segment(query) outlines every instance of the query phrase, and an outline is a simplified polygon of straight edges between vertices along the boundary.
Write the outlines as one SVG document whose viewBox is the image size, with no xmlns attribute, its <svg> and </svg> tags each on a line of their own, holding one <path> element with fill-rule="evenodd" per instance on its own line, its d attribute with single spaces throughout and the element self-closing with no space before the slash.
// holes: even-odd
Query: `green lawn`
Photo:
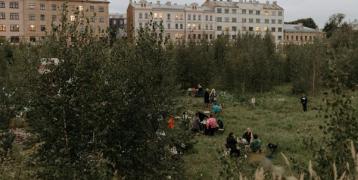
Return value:
<svg viewBox="0 0 358 180">
<path fill-rule="evenodd" d="M 304 114 L 299 100 L 300 96 L 290 95 L 288 86 L 283 87 L 279 87 L 268 93 L 256 95 L 257 106 L 254 108 L 244 101 L 240 103 L 232 97 L 228 95 L 219 96 L 219 100 L 224 104 L 224 109 L 222 115 L 225 125 L 225 133 L 221 135 L 216 135 L 212 137 L 201 135 L 196 135 L 195 153 L 184 155 L 185 162 L 186 176 L 191 179 L 218 179 L 221 166 L 218 149 L 224 149 L 225 139 L 229 132 L 233 132 L 237 136 L 241 136 L 247 127 L 251 127 L 255 133 L 259 135 L 265 147 L 269 142 L 279 144 L 279 152 L 283 152 L 293 163 L 292 158 L 303 165 L 308 164 L 308 161 L 313 158 L 309 148 L 303 144 L 304 140 L 308 141 L 310 134 L 319 139 L 322 135 L 319 129 L 319 125 L 323 123 L 322 119 L 318 117 L 319 112 L 316 109 L 320 106 L 322 99 L 318 97 L 309 97 L 309 111 Z M 183 101 L 187 106 L 187 110 L 192 111 L 203 110 L 203 102 L 202 98 L 185 97 Z M 284 161 L 280 154 L 276 154 L 273 160 L 273 164 L 284 165 Z M 255 167 L 246 160 L 242 164 L 242 169 L 252 170 Z"/>
</svg>

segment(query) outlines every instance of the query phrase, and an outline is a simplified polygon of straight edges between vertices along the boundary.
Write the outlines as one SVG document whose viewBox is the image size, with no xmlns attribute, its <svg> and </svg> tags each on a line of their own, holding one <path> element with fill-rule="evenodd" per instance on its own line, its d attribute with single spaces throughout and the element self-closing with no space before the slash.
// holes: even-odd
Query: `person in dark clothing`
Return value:
<svg viewBox="0 0 358 180">
<path fill-rule="evenodd" d="M 247 131 L 243 134 L 242 138 L 246 140 L 246 144 L 250 144 L 252 142 L 253 138 L 253 134 L 251 129 L 249 128 L 247 128 Z"/>
<path fill-rule="evenodd" d="M 301 100 L 301 103 L 303 107 L 303 111 L 306 112 L 307 110 L 308 98 L 304 95 L 303 95 L 300 100 Z"/>
<path fill-rule="evenodd" d="M 233 156 L 235 155 L 240 156 L 240 152 L 238 148 L 237 150 L 237 140 L 235 138 L 233 133 L 231 132 L 230 132 L 226 140 L 226 146 L 229 150 L 230 148 L 230 155 Z"/>
<path fill-rule="evenodd" d="M 200 123 L 199 112 L 195 114 L 194 121 L 192 123 L 192 130 L 191 128 L 192 132 L 199 132 L 201 128 L 200 127 Z"/>
<path fill-rule="evenodd" d="M 208 89 L 206 89 L 204 95 L 204 103 L 207 109 L 209 107 L 210 101 L 210 95 L 208 91 Z"/>
</svg>

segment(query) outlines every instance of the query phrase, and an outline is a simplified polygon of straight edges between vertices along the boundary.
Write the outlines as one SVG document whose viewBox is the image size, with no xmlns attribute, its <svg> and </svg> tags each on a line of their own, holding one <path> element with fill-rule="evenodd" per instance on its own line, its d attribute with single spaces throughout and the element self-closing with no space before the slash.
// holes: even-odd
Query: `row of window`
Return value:
<svg viewBox="0 0 358 180">
<path fill-rule="evenodd" d="M 313 36 L 286 36 L 286 40 L 299 41 L 312 41 L 313 40 Z"/>
<path fill-rule="evenodd" d="M 9 18 L 11 20 L 19 20 L 19 13 L 10 13 Z M 0 20 L 4 20 L 8 18 L 6 18 L 6 13 L 4 12 L 0 12 Z"/>
<path fill-rule="evenodd" d="M 261 32 L 265 32 L 269 30 L 269 31 L 274 32 L 283 32 L 283 31 L 282 27 L 271 27 L 271 29 L 270 29 L 267 27 L 262 28 L 258 27 L 254 27 L 256 28 L 249 26 L 250 27 L 243 26 L 241 30 L 244 31 L 249 31 L 254 32 L 252 31 Z M 230 31 L 230 28 L 229 27 L 225 27 L 224 30 L 222 26 L 217 26 L 217 31 Z M 237 31 L 237 27 L 236 26 L 232 26 L 231 28 L 231 32 L 232 31 L 236 32 Z"/>
<path fill-rule="evenodd" d="M 232 14 L 236 14 L 238 13 L 238 9 L 220 8 L 216 8 L 216 13 Z M 261 15 L 261 11 L 259 10 L 253 10 L 241 9 L 241 14 L 257 15 Z M 283 16 L 283 12 L 281 11 L 271 11 L 271 12 L 267 10 L 265 10 L 264 13 L 264 15 L 270 16 L 268 15 L 275 16 Z"/>
<path fill-rule="evenodd" d="M 258 18 L 256 19 L 250 18 L 246 19 L 248 18 L 242 18 L 242 23 L 260 23 L 271 24 L 269 23 L 274 24 L 281 24 L 284 22 L 280 19 L 276 20 L 277 19 L 271 19 L 271 22 L 270 19 L 264 19 L 262 22 L 262 20 Z M 217 17 L 216 20 L 216 22 L 229 22 L 236 23 L 238 21 L 237 18 L 231 18 L 231 19 L 227 17 L 223 18 L 221 17 Z"/>
<path fill-rule="evenodd" d="M 11 1 L 10 3 L 9 1 L 9 8 L 15 9 L 19 9 L 19 2 L 15 1 Z M 6 3 L 4 1 L 0 1 L 0 8 L 6 8 Z"/>
<path fill-rule="evenodd" d="M 20 30 L 20 26 L 16 24 L 11 24 L 10 27 L 10 32 L 19 32 Z M 0 24 L 0 32 L 6 32 L 7 30 L 7 26 L 3 24 Z"/>
</svg>

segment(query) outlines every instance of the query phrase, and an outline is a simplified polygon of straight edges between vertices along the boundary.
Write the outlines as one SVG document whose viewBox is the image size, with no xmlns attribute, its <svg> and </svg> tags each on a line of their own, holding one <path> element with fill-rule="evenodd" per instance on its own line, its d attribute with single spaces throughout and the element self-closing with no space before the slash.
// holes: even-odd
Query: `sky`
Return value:
<svg viewBox="0 0 358 180">
<path fill-rule="evenodd" d="M 285 9 L 285 21 L 287 22 L 301 18 L 312 17 L 321 29 L 332 14 L 338 13 L 342 13 L 346 15 L 346 21 L 353 21 L 354 19 L 358 19 L 358 0 L 277 0 L 279 5 Z M 125 13 L 129 2 L 129 0 L 108 0 L 111 2 L 110 7 L 110 13 Z M 200 4 L 204 2 L 204 0 L 171 0 L 171 2 L 182 4 L 196 2 Z M 156 2 L 158 0 L 147 0 L 152 2 Z M 161 0 L 162 4 L 163 3 L 169 0 Z M 258 0 L 261 2 L 266 2 L 266 0 Z M 269 1 L 272 2 L 272 0 Z"/>
</svg>

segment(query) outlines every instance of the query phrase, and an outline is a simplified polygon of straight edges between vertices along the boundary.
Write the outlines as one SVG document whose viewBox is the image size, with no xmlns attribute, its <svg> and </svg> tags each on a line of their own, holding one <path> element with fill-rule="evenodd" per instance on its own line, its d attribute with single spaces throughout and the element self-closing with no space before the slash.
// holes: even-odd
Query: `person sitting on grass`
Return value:
<svg viewBox="0 0 358 180">
<path fill-rule="evenodd" d="M 218 124 L 216 119 L 213 114 L 210 114 L 210 118 L 208 120 L 207 118 L 206 126 L 206 130 L 207 134 L 206 132 L 207 135 L 212 135 L 210 136 L 214 135 L 214 134 L 218 129 Z"/>
<path fill-rule="evenodd" d="M 230 155 L 232 156 L 237 155 L 235 156 L 240 156 L 240 152 L 238 148 L 237 150 L 237 143 L 238 145 L 237 141 L 234 136 L 233 132 L 230 132 L 226 140 L 226 146 L 229 150 L 230 148 Z"/>
<path fill-rule="evenodd" d="M 214 103 L 212 107 L 212 112 L 215 114 L 217 114 L 221 112 L 222 110 L 221 104 L 220 106 L 218 103 Z"/>
<path fill-rule="evenodd" d="M 254 138 L 251 144 L 250 143 L 250 147 L 252 151 L 252 152 L 257 153 L 255 152 L 260 152 L 261 154 L 261 141 L 256 133 L 253 137 L 254 137 Z"/>
<path fill-rule="evenodd" d="M 242 137 L 244 141 L 245 141 L 247 142 L 243 142 L 248 145 L 249 144 L 252 142 L 253 138 L 253 134 L 251 128 L 247 128 L 246 132 L 244 133 Z"/>
</svg>

